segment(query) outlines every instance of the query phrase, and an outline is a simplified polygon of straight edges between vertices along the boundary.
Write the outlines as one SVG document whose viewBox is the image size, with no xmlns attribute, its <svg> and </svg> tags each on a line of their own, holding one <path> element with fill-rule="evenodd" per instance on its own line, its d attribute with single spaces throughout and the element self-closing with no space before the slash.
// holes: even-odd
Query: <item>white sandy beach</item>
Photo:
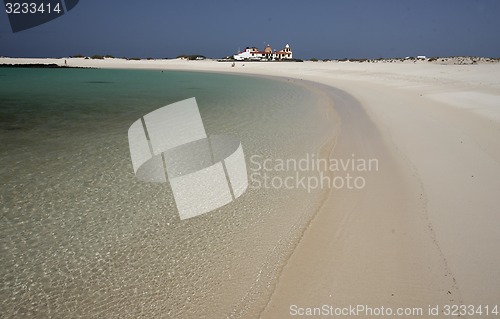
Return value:
<svg viewBox="0 0 500 319">
<path fill-rule="evenodd" d="M 422 61 L 393 63 L 321 62 L 287 63 L 238 63 L 232 68 L 230 62 L 170 60 L 152 60 L 130 61 L 115 59 L 97 60 L 70 57 L 67 66 L 172 70 L 209 71 L 286 77 L 294 81 L 311 81 L 331 96 L 341 123 L 341 131 L 331 157 L 348 159 L 353 153 L 358 158 L 378 158 L 380 170 L 366 174 L 367 186 L 361 191 L 342 189 L 333 191 L 304 233 L 302 238 L 281 273 L 271 299 L 261 314 L 262 318 L 281 318 L 290 316 L 290 306 L 319 307 L 325 304 L 343 307 L 360 304 L 375 307 L 423 307 L 425 315 L 429 305 L 461 304 L 468 305 L 495 305 L 500 303 L 500 255 L 498 251 L 500 240 L 500 98 L 500 63 L 482 63 L 471 65 L 444 65 Z M 0 64 L 53 63 L 64 65 L 64 59 L 20 59 L 0 58 Z"/>
</svg>

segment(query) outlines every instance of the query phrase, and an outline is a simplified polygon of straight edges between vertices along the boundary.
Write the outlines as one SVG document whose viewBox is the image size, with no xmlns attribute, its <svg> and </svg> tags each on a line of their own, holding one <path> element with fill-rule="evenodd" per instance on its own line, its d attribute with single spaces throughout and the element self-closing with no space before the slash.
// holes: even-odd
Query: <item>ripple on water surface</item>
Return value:
<svg viewBox="0 0 500 319">
<path fill-rule="evenodd" d="M 207 133 L 231 135 L 241 140 L 251 174 L 251 155 L 267 158 L 302 157 L 317 150 L 319 141 L 329 134 L 329 125 L 315 108 L 317 97 L 302 87 L 273 80 L 202 73 L 106 70 L 73 70 L 2 70 L 8 74 L 0 83 L 0 159 L 2 163 L 0 198 L 2 206 L 0 274 L 2 278 L 1 305 L 3 317 L 104 317 L 109 318 L 166 317 L 179 318 L 241 316 L 258 313 L 269 294 L 278 270 L 318 203 L 320 192 L 310 194 L 303 190 L 249 189 L 237 200 L 210 213 L 180 222 L 169 184 L 142 183 L 133 174 L 128 147 L 127 129 L 135 120 L 157 108 L 196 95 Z"/>
</svg>

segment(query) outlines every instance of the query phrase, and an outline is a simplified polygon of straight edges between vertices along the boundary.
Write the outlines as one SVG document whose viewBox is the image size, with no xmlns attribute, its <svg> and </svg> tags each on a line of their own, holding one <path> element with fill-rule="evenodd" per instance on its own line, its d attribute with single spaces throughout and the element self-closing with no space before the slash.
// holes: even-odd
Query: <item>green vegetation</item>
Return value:
<svg viewBox="0 0 500 319">
<path fill-rule="evenodd" d="M 78 58 L 93 59 L 98 59 L 111 58 L 115 58 L 114 56 L 107 54 L 109 55 L 93 55 L 89 57 L 81 54 L 77 54 L 70 57 L 74 58 Z"/>
<path fill-rule="evenodd" d="M 318 59 L 316 58 L 310 58 L 309 61 L 316 62 L 318 62 Z"/>
<path fill-rule="evenodd" d="M 362 63 L 360 62 L 365 62 L 368 60 L 366 59 L 361 58 L 359 59 L 354 58 L 356 59 L 350 59 L 349 61 L 353 62 L 357 62 Z"/>
<path fill-rule="evenodd" d="M 197 60 L 202 60 L 206 59 L 206 57 L 202 55 L 187 55 L 183 54 L 176 57 L 177 59 L 182 58 L 180 59 Z"/>
</svg>

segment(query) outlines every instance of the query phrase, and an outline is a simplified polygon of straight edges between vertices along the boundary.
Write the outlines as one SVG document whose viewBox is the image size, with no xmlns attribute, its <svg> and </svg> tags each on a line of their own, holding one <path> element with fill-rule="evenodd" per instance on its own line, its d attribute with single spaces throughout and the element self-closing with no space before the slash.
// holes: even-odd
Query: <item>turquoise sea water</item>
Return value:
<svg viewBox="0 0 500 319">
<path fill-rule="evenodd" d="M 1 211 L 0 234 L 0 277 L 2 281 L 0 311 L 5 318 L 75 317 L 138 318 L 248 317 L 257 315 L 269 297 L 280 269 L 307 223 L 317 208 L 325 190 L 316 191 L 251 188 L 237 200 L 210 213 L 180 222 L 169 185 L 139 182 L 134 176 L 128 148 L 127 132 L 130 125 L 140 117 L 162 106 L 196 96 L 207 134 L 231 135 L 241 140 L 247 160 L 254 154 L 262 158 L 298 158 L 317 151 L 331 137 L 332 127 L 319 106 L 320 98 L 297 83 L 252 77 L 193 72 L 77 69 L 0 69 L 0 193 Z"/>
</svg>

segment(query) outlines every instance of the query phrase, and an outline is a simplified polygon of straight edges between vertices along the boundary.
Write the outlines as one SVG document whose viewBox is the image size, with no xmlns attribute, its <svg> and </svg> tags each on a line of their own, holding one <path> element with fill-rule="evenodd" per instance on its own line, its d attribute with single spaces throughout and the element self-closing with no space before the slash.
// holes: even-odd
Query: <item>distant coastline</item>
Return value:
<svg viewBox="0 0 500 319">
<path fill-rule="evenodd" d="M 209 62 L 230 63 L 234 62 L 239 63 L 261 63 L 302 62 L 352 64 L 368 63 L 373 64 L 383 63 L 398 64 L 416 63 L 421 64 L 454 65 L 492 64 L 500 62 L 500 58 L 468 56 L 442 57 L 417 57 L 368 59 L 360 58 L 326 59 L 320 59 L 312 58 L 307 60 L 293 59 L 278 61 L 237 61 L 229 59 L 212 59 L 208 58 L 198 59 L 190 59 L 183 57 L 171 58 L 173 59 L 163 58 L 156 59 L 150 58 L 145 59 L 135 58 L 96 57 L 79 57 L 57 58 L 22 58 L 0 57 L 0 68 L 98 68 L 102 67 L 106 68 L 110 64 L 120 64 L 124 67 L 129 66 L 137 66 L 137 64 L 161 66 L 158 63 L 171 63 L 177 61 L 182 61 L 196 64 L 200 64 Z"/>
<path fill-rule="evenodd" d="M 60 65 L 53 63 L 48 64 L 38 63 L 31 64 L 27 63 L 23 63 L 19 64 L 0 64 L 0 68 L 72 68 L 70 69 L 79 68 L 89 69 L 89 67 L 68 66 Z"/>
</svg>

